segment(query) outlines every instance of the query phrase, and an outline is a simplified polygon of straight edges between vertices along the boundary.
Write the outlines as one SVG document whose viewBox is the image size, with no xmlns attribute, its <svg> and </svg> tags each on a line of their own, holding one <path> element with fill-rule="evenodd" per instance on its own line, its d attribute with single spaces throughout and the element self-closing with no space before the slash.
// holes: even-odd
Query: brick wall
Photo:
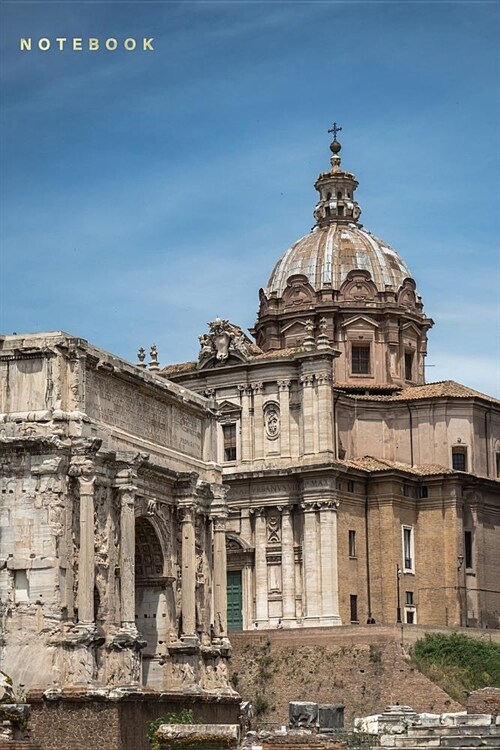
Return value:
<svg viewBox="0 0 500 750">
<path fill-rule="evenodd" d="M 185 709 L 192 709 L 195 720 L 205 723 L 237 723 L 240 702 L 223 699 L 218 702 L 194 696 L 174 696 L 162 699 L 157 695 L 145 694 L 141 696 L 130 696 L 120 701 L 88 700 L 83 698 L 53 701 L 36 700 L 29 696 L 31 708 L 30 723 L 33 738 L 40 746 L 40 750 L 57 750 L 75 748 L 79 750 L 151 750 L 146 738 L 148 723 L 162 716 Z"/>
<path fill-rule="evenodd" d="M 348 745 L 344 742 L 314 735 L 307 737 L 303 736 L 295 737 L 292 734 L 285 737 L 276 737 L 267 739 L 263 741 L 263 750 L 345 750 Z"/>
<path fill-rule="evenodd" d="M 471 714 L 491 714 L 496 716 L 500 716 L 500 688 L 487 687 L 483 689 L 472 692 L 469 696 L 467 702 L 467 712 Z"/>
<path fill-rule="evenodd" d="M 257 694 L 265 699 L 268 708 L 252 722 L 265 730 L 267 724 L 278 726 L 288 724 L 288 702 L 306 700 L 324 704 L 345 704 L 345 727 L 352 727 L 354 717 L 382 712 L 386 706 L 397 702 L 411 706 L 419 712 L 447 712 L 463 710 L 462 706 L 450 698 L 447 694 L 418 671 L 404 656 L 409 647 L 408 639 L 401 648 L 401 629 L 376 626 L 353 627 L 347 628 L 313 629 L 255 632 L 232 634 L 233 656 L 231 662 L 231 670 L 243 699 L 255 701 Z M 404 628 L 411 631 L 411 642 L 424 633 L 418 629 Z"/>
</svg>

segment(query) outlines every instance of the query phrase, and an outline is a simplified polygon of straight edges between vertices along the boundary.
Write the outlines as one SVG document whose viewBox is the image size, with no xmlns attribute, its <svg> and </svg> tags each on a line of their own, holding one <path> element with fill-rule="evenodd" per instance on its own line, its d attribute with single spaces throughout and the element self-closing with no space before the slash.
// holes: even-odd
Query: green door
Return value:
<svg viewBox="0 0 500 750">
<path fill-rule="evenodd" d="M 243 623 L 242 620 L 242 571 L 227 571 L 227 613 L 228 631 L 241 631 Z"/>
</svg>

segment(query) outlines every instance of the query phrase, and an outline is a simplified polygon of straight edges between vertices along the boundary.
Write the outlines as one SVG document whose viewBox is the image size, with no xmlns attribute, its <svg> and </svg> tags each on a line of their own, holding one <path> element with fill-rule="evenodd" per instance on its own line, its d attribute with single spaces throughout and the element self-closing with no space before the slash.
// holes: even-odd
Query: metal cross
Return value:
<svg viewBox="0 0 500 750">
<path fill-rule="evenodd" d="M 332 129 L 330 129 L 329 128 L 328 133 L 333 133 L 334 139 L 335 141 L 336 139 L 338 131 L 339 133 L 342 129 L 343 128 L 339 126 L 338 127 L 336 122 L 334 122 Z"/>
</svg>

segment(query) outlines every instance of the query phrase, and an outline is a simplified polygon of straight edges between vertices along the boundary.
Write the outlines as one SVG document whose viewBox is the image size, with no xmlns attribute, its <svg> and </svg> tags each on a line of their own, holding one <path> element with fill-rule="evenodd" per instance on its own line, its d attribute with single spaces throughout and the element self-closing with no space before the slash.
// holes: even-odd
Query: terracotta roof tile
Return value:
<svg viewBox="0 0 500 750">
<path fill-rule="evenodd" d="M 413 401 L 434 398 L 450 397 L 455 398 L 478 398 L 491 403 L 500 404 L 500 400 L 479 392 L 461 384 L 451 380 L 447 380 L 423 385 L 407 387 L 392 395 L 365 395 L 345 394 L 352 398 L 367 400 L 373 400 L 389 402 L 398 401 Z"/>
<path fill-rule="evenodd" d="M 356 468 L 372 472 L 385 471 L 389 469 L 395 469 L 420 476 L 436 475 L 443 474 L 452 474 L 457 472 L 437 464 L 424 464 L 411 466 L 407 464 L 386 459 L 382 459 L 369 456 L 341 461 L 339 462 L 351 468 Z"/>
</svg>

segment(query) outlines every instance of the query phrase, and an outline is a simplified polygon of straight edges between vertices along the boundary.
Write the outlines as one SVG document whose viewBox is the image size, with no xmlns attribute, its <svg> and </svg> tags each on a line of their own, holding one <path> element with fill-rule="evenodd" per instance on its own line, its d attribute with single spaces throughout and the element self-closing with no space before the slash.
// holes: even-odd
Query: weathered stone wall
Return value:
<svg viewBox="0 0 500 750">
<path fill-rule="evenodd" d="M 289 734 L 283 737 L 272 737 L 263 741 L 263 750 L 344 750 L 347 746 L 345 742 L 324 737 L 315 734 L 308 736 L 293 736 L 293 734 Z"/>
<path fill-rule="evenodd" d="M 500 716 L 500 688 L 487 687 L 483 689 L 472 692 L 468 697 L 467 702 L 467 712 L 470 714 L 490 714 L 496 716 Z"/>
<path fill-rule="evenodd" d="M 149 722 L 172 713 L 177 713 L 184 709 L 192 709 L 195 720 L 205 723 L 237 723 L 240 702 L 236 699 L 224 698 L 219 701 L 203 700 L 195 696 L 181 696 L 165 698 L 144 695 L 115 702 L 93 700 L 31 701 L 31 717 L 32 737 L 40 746 L 40 750 L 56 750 L 76 748 L 80 750 L 151 750 L 146 738 Z"/>
<path fill-rule="evenodd" d="M 325 704 L 333 703 L 345 705 L 345 727 L 351 727 L 355 716 L 379 713 L 388 705 L 397 703 L 412 705 L 418 712 L 439 712 L 460 711 L 464 708 L 423 675 L 405 659 L 404 652 L 408 650 L 411 641 L 407 641 L 403 652 L 400 643 L 401 629 L 374 627 L 313 629 L 243 633 L 232 633 L 233 655 L 231 665 L 233 679 L 243 699 L 267 704 L 267 708 L 253 721 L 264 728 L 266 723 L 285 726 L 288 722 L 288 702 L 305 700 Z M 423 630 L 413 632 L 408 628 L 410 638 L 423 635 Z"/>
</svg>

